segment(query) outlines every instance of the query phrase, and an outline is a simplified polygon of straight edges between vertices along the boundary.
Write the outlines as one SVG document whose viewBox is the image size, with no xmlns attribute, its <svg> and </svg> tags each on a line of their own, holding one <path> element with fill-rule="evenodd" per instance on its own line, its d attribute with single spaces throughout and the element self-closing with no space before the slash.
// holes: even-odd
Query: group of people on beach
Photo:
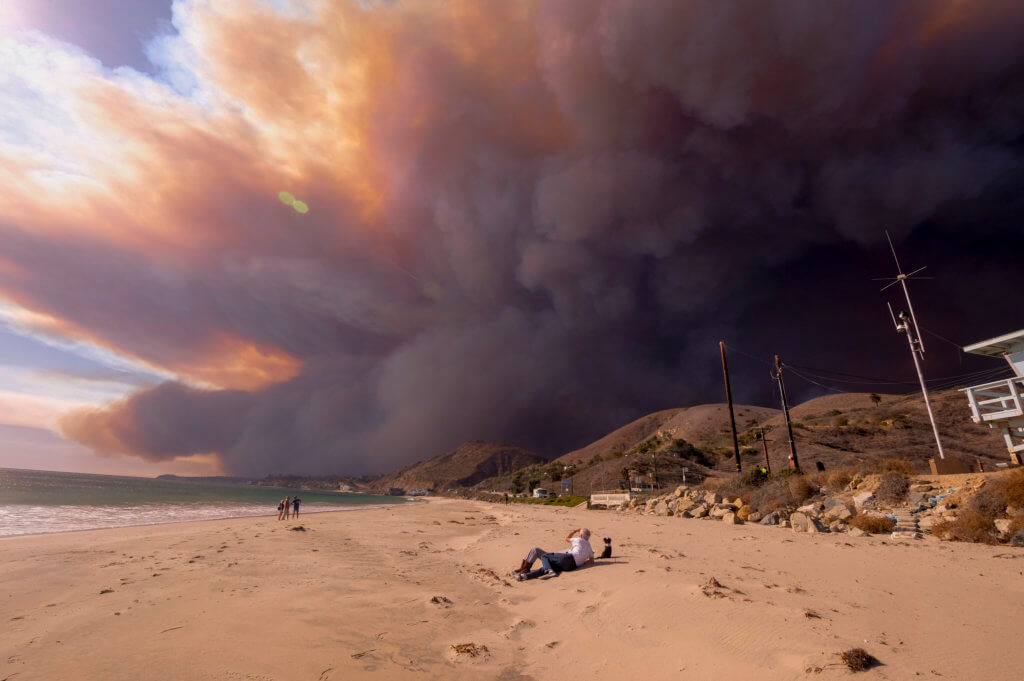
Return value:
<svg viewBox="0 0 1024 681">
<path fill-rule="evenodd" d="M 299 517 L 301 499 L 297 496 L 293 498 L 289 496 L 279 502 L 278 507 L 278 519 L 280 520 L 289 518 L 291 513 L 293 512 L 295 517 Z"/>
</svg>

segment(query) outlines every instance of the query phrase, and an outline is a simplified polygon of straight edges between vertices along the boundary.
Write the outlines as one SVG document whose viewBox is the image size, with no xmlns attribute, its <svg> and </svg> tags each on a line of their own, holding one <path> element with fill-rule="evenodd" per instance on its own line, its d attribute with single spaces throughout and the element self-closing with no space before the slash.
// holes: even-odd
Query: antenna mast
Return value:
<svg viewBox="0 0 1024 681">
<path fill-rule="evenodd" d="M 932 408 L 920 363 L 924 357 L 924 345 L 910 298 L 906 280 L 926 268 L 922 267 L 908 274 L 903 273 L 890 236 L 886 230 L 886 235 L 897 266 L 898 275 L 895 279 L 880 290 L 884 291 L 897 283 L 901 284 L 909 312 L 909 315 L 901 311 L 898 315 L 894 314 L 891 304 L 887 304 L 897 332 L 906 334 L 915 368 L 919 379 L 926 408 L 931 424 L 940 459 L 945 459 L 937 425 Z"/>
</svg>

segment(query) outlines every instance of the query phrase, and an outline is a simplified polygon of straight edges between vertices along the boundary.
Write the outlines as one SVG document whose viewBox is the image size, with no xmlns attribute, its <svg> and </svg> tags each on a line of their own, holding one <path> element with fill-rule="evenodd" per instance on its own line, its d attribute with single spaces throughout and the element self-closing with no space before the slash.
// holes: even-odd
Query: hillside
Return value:
<svg viewBox="0 0 1024 681">
<path fill-rule="evenodd" d="M 644 416 L 577 450 L 568 453 L 555 460 L 558 464 L 574 466 L 573 483 L 576 493 L 617 487 L 625 469 L 645 476 L 652 470 L 662 485 L 681 481 L 684 471 L 690 480 L 736 470 L 727 406 L 719 403 L 660 411 Z M 877 404 L 868 393 L 841 393 L 813 399 L 790 409 L 797 451 L 803 469 L 814 470 L 817 461 L 829 468 L 851 465 L 871 466 L 872 462 L 895 457 L 913 461 L 923 473 L 927 468 L 927 460 L 936 454 L 931 427 L 920 395 L 880 395 Z M 989 470 L 1008 459 L 999 431 L 972 423 L 964 395 L 955 389 L 931 395 L 946 455 L 960 456 L 974 466 L 979 458 Z M 781 409 L 736 404 L 735 411 L 744 468 L 763 465 L 764 459 L 759 427 L 764 427 L 773 471 L 787 466 L 789 453 L 785 424 Z M 545 475 L 550 466 L 535 466 L 527 472 L 526 479 Z M 486 483 L 496 489 L 509 486 L 509 475 Z"/>
<path fill-rule="evenodd" d="M 545 458 L 531 451 L 517 447 L 480 441 L 470 441 L 461 445 L 452 452 L 410 465 L 375 479 L 368 486 L 375 491 L 385 491 L 389 488 L 396 487 L 407 490 L 419 488 L 440 491 L 455 487 L 468 487 L 488 478 L 509 474 L 513 471 L 533 464 L 546 462 Z"/>
</svg>

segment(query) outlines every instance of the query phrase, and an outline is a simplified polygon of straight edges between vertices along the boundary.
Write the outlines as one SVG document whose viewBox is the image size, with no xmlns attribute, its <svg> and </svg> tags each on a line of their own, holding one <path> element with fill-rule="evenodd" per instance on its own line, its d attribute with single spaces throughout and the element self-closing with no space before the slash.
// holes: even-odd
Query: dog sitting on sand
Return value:
<svg viewBox="0 0 1024 681">
<path fill-rule="evenodd" d="M 604 549 L 599 557 L 603 559 L 612 557 L 611 538 L 604 538 Z"/>
</svg>

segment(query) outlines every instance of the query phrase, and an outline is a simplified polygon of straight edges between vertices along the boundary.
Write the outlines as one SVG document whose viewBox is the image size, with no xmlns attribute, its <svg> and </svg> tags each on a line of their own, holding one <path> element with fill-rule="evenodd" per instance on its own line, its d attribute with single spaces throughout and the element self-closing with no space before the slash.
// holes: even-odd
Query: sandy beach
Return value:
<svg viewBox="0 0 1024 681">
<path fill-rule="evenodd" d="M 4 538 L 0 563 L 0 679 L 16 681 L 67 679 L 219 679 L 336 681 L 342 679 L 580 679 L 825 679 L 850 677 L 836 653 L 861 646 L 883 663 L 857 678 L 1011 680 L 1024 679 L 1024 654 L 1014 640 L 1024 599 L 1024 549 L 841 535 L 798 535 L 787 529 L 570 509 L 436 499 L 404 507 L 312 514 L 285 523 L 276 516 Z M 517 583 L 507 575 L 532 545 L 559 551 L 568 530 L 588 525 L 598 552 L 604 535 L 614 538 L 615 559 L 557 577 Z M 453 645 L 475 644 L 478 655 L 455 652 Z"/>
</svg>

